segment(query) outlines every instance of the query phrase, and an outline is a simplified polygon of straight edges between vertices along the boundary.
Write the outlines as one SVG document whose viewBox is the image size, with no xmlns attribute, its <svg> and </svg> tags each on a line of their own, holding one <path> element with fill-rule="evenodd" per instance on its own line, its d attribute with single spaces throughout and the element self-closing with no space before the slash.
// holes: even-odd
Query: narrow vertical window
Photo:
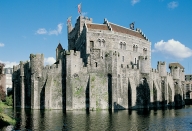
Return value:
<svg viewBox="0 0 192 131">
<path fill-rule="evenodd" d="M 99 44 L 101 47 L 101 41 L 102 40 L 98 39 Z"/>
<path fill-rule="evenodd" d="M 95 62 L 95 67 L 97 67 L 97 62 Z"/>
<path fill-rule="evenodd" d="M 138 46 L 136 44 L 135 48 L 136 47 L 135 51 L 137 52 L 138 50 Z"/>
<path fill-rule="evenodd" d="M 90 41 L 90 50 L 94 48 L 94 42 L 92 41 Z"/>
<path fill-rule="evenodd" d="M 137 61 L 135 57 L 135 64 L 137 64 Z"/>
<path fill-rule="evenodd" d="M 124 56 L 122 56 L 122 62 L 124 62 Z"/>
</svg>

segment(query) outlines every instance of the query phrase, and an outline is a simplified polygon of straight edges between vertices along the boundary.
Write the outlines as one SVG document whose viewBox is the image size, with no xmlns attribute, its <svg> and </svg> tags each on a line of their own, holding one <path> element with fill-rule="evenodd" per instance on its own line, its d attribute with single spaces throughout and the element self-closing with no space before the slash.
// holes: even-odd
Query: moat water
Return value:
<svg viewBox="0 0 192 131">
<path fill-rule="evenodd" d="M 6 127 L 3 129 L 12 130 L 29 130 L 45 131 L 43 130 L 50 131 L 62 131 L 60 130 L 67 131 L 122 131 L 126 131 L 130 130 L 137 131 L 135 130 L 142 131 L 148 130 L 152 131 L 159 130 L 159 131 L 163 130 L 186 131 L 192 130 L 192 106 L 186 106 L 180 109 L 146 110 L 127 110 L 113 111 L 111 112 L 107 110 L 93 111 L 88 112 L 84 111 L 68 111 L 64 112 L 61 110 L 44 110 L 46 111 L 40 110 L 24 110 L 18 109 L 14 110 L 8 109 L 5 111 L 10 115 L 11 115 L 17 119 L 17 124 L 13 127 Z"/>
</svg>

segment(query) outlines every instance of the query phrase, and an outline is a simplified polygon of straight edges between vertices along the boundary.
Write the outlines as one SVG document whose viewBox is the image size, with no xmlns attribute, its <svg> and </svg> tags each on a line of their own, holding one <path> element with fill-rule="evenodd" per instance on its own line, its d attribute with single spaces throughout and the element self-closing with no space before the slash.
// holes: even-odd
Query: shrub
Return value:
<svg viewBox="0 0 192 131">
<path fill-rule="evenodd" d="M 12 95 L 8 96 L 6 98 L 5 104 L 9 106 L 12 106 L 13 104 L 13 102 Z"/>
<path fill-rule="evenodd" d="M 0 101 L 5 101 L 5 97 L 6 97 L 5 91 L 4 91 L 2 86 L 0 86 Z"/>
</svg>

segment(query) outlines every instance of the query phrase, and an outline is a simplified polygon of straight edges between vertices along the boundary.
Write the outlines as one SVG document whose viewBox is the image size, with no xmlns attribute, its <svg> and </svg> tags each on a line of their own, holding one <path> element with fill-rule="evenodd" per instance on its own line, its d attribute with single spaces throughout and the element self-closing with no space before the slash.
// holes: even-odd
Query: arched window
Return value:
<svg viewBox="0 0 192 131">
<path fill-rule="evenodd" d="M 120 42 L 120 49 L 123 49 L 123 44 L 124 43 Z"/>
<path fill-rule="evenodd" d="M 136 44 L 135 46 L 136 50 L 135 50 L 137 53 L 138 49 L 138 45 Z"/>
<path fill-rule="evenodd" d="M 98 39 L 99 46 L 101 46 L 101 39 Z"/>
<path fill-rule="evenodd" d="M 133 46 L 133 51 L 136 52 L 138 51 L 138 46 L 139 45 L 135 44 Z"/>
<path fill-rule="evenodd" d="M 143 48 L 143 55 L 147 55 L 147 48 Z"/>
<path fill-rule="evenodd" d="M 102 39 L 103 47 L 105 47 L 105 39 Z"/>
<path fill-rule="evenodd" d="M 123 45 L 123 49 L 126 50 L 126 43 L 124 41 Z"/>
<path fill-rule="evenodd" d="M 122 62 L 124 62 L 124 56 L 122 56 Z"/>
<path fill-rule="evenodd" d="M 137 59 L 135 57 L 134 62 L 134 64 L 137 64 Z"/>
</svg>

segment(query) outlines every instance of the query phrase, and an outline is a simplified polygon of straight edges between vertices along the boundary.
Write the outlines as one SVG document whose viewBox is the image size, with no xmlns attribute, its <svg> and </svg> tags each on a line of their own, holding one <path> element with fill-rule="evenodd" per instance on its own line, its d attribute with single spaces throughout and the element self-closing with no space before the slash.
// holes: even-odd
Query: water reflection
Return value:
<svg viewBox="0 0 192 131">
<path fill-rule="evenodd" d="M 17 123 L 14 129 L 17 130 L 47 130 L 51 131 L 70 130 L 74 131 L 79 130 L 89 131 L 106 130 L 122 130 L 120 131 L 129 130 L 179 130 L 183 131 L 192 129 L 192 106 L 187 106 L 182 109 L 178 109 L 150 110 L 146 109 L 138 110 L 130 110 L 110 111 L 106 110 L 86 112 L 87 111 L 70 111 L 64 112 L 61 110 L 39 110 L 21 109 L 17 109 L 13 111 L 13 115 L 17 118 Z"/>
</svg>

